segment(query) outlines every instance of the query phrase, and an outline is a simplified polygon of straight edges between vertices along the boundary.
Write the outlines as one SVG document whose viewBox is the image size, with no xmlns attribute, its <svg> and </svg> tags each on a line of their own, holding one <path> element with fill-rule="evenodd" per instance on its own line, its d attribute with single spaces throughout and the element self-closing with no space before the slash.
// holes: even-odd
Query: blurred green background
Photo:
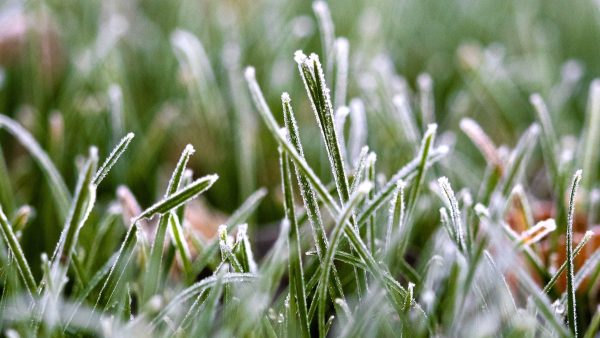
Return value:
<svg viewBox="0 0 600 338">
<path fill-rule="evenodd" d="M 327 182 L 330 174 L 317 127 L 293 59 L 294 51 L 316 52 L 325 59 L 317 22 L 309 1 L 274 1 L 51 0 L 47 1 L 4 1 L 0 7 L 0 112 L 18 120 L 42 144 L 72 189 L 76 181 L 78 156 L 86 154 L 89 145 L 97 145 L 102 157 L 129 131 L 136 132 L 136 139 L 99 190 L 99 201 L 105 205 L 114 200 L 117 185 L 128 185 L 142 206 L 147 206 L 161 196 L 172 168 L 186 142 L 194 145 L 197 151 L 191 163 L 196 176 L 217 172 L 221 178 L 206 195 L 210 207 L 228 214 L 252 192 L 263 185 L 271 192 L 257 214 L 257 224 L 267 224 L 282 217 L 275 141 L 267 134 L 251 102 L 243 77 L 244 67 L 253 65 L 272 109 L 281 119 L 280 96 L 283 91 L 289 92 L 301 124 L 300 128 L 309 162 Z M 589 81 L 599 75 L 600 1 L 520 0 L 503 1 L 485 0 L 434 1 L 430 0 L 329 1 L 336 36 L 348 38 L 350 49 L 349 90 L 343 104 L 356 97 L 364 101 L 369 129 L 367 144 L 379 154 L 378 170 L 389 175 L 415 155 L 402 125 L 395 122 L 393 109 L 385 102 L 406 84 L 414 99 L 419 74 L 429 73 L 434 82 L 436 116 L 444 142 L 457 145 L 445 173 L 457 185 L 477 189 L 486 164 L 464 135 L 454 132 L 461 118 L 468 115 L 478 121 L 496 143 L 513 146 L 521 133 L 535 118 L 527 96 L 538 91 L 548 101 L 559 135 L 579 134 L 583 123 Z M 52 197 L 39 168 L 13 137 L 1 131 L 0 169 L 10 175 L 0 184 L 9 185 L 14 197 L 0 196 L 0 201 L 9 216 L 22 204 L 32 205 L 37 214 L 23 236 L 28 252 L 51 251 L 62 227 L 48 199 Z M 538 190 L 541 198 L 548 188 Z"/>
</svg>

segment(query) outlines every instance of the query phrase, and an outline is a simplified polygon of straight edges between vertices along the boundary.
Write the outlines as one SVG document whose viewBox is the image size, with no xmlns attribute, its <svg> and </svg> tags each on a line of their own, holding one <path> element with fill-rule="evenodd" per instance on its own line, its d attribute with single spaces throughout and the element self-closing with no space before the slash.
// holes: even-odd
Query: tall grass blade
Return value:
<svg viewBox="0 0 600 338">
<path fill-rule="evenodd" d="M 300 320 L 300 336 L 307 337 L 310 335 L 310 329 L 307 312 L 306 293 L 303 268 L 301 259 L 302 255 L 301 244 L 299 229 L 294 209 L 295 207 L 291 174 L 288 155 L 279 147 L 280 159 L 280 163 L 284 201 L 285 216 L 290 223 L 290 230 L 288 238 L 289 276 L 291 280 L 290 287 L 290 296 L 294 298 L 290 303 L 290 309 L 292 317 L 298 315 Z"/>
<path fill-rule="evenodd" d="M 318 257 L 321 262 L 328 245 L 327 238 L 323 224 L 320 211 L 314 190 L 305 174 L 299 169 L 297 163 L 294 167 L 295 173 L 311 228 L 313 239 L 315 243 Z M 299 135 L 297 123 L 291 105 L 291 101 L 286 92 L 282 96 L 282 100 L 285 124 L 288 132 L 289 141 L 302 159 L 304 159 L 304 154 Z M 333 267 L 333 276 L 336 294 L 332 294 L 332 296 L 343 296 L 342 286 L 335 267 Z"/>
<path fill-rule="evenodd" d="M 312 108 L 319 125 L 326 148 L 332 172 L 337 188 L 339 197 L 342 205 L 349 199 L 349 188 L 342 155 L 340 148 L 339 139 L 335 127 L 333 109 L 328 89 L 325 80 L 322 67 L 317 54 L 312 54 L 308 57 L 298 50 L 295 55 L 295 59 L 298 64 L 299 71 L 302 77 L 305 87 L 310 99 Z"/>
<path fill-rule="evenodd" d="M 567 313 L 569 328 L 576 338 L 578 336 L 576 312 L 576 306 L 574 282 L 575 277 L 574 268 L 573 242 L 573 223 L 574 219 L 575 197 L 579 184 L 582 178 L 582 171 L 578 170 L 575 174 L 573 180 L 569 201 L 566 243 L 567 267 L 567 295 L 568 299 L 567 304 Z"/>
</svg>

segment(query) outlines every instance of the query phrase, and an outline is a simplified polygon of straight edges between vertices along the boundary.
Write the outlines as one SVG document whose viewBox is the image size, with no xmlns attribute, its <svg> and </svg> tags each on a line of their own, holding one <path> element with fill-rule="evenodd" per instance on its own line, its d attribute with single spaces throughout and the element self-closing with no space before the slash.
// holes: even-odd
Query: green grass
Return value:
<svg viewBox="0 0 600 338">
<path fill-rule="evenodd" d="M 599 328 L 600 254 L 596 243 L 599 201 L 598 125 L 600 117 L 600 67 L 594 46 L 600 36 L 600 8 L 592 1 L 566 5 L 560 1 L 470 1 L 442 3 L 428 0 L 343 2 L 205 1 L 178 0 L 134 3 L 47 1 L 14 8 L 32 25 L 17 61 L 11 61 L 0 43 L 0 333 L 5 336 L 282 337 L 335 336 L 596 337 Z M 56 46 L 55 65 L 47 56 L 38 39 Z"/>
</svg>

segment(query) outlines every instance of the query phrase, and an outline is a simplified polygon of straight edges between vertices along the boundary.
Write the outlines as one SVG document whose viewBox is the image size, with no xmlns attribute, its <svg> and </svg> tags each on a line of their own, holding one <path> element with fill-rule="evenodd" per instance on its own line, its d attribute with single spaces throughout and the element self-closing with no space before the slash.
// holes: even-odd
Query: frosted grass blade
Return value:
<svg viewBox="0 0 600 338">
<path fill-rule="evenodd" d="M 190 200 L 195 198 L 208 189 L 215 183 L 218 178 L 218 175 L 209 175 L 196 180 L 187 186 L 145 210 L 134 220 L 134 222 L 143 218 L 152 218 L 153 216 L 158 214 L 163 215 L 177 208 Z"/>
<path fill-rule="evenodd" d="M 574 282 L 575 275 L 574 270 L 574 258 L 572 245 L 573 243 L 573 223 L 574 219 L 575 197 L 579 184 L 582 178 L 582 171 L 578 170 L 574 176 L 569 200 L 568 219 L 567 228 L 566 245 L 567 267 L 567 315 L 569 328 L 576 338 L 578 334 L 576 312 L 576 304 Z"/>
<path fill-rule="evenodd" d="M 295 147 L 288 142 L 285 135 L 280 132 L 280 128 L 274 118 L 272 113 L 265 100 L 261 90 L 256 81 L 254 68 L 248 67 L 245 72 L 245 76 L 256 107 L 270 132 L 274 136 L 278 142 L 289 154 L 295 164 L 306 176 L 319 196 L 323 201 L 330 212 L 334 215 L 339 211 L 339 207 L 325 186 L 316 175 L 300 154 L 296 151 Z"/>
<path fill-rule="evenodd" d="M 80 174 L 75 196 L 69 215 L 61 233 L 59 241 L 52 257 L 51 277 L 57 289 L 52 291 L 58 293 L 62 287 L 62 281 L 67 272 L 67 268 L 71 262 L 71 257 L 76 247 L 81 229 L 84 225 L 90 214 L 96 199 L 96 187 L 93 182 L 93 176 L 97 163 L 97 153 L 94 147 L 90 152 L 90 157 L 87 161 Z"/>
<path fill-rule="evenodd" d="M 295 59 L 298 64 L 299 71 L 310 99 L 312 108 L 319 125 L 321 131 L 321 135 L 325 143 L 328 156 L 333 176 L 335 180 L 340 200 L 343 205 L 349 199 L 349 193 L 348 180 L 346 174 L 338 136 L 335 128 L 333 108 L 320 61 L 316 54 L 312 54 L 308 57 L 298 50 L 295 55 Z"/>
<path fill-rule="evenodd" d="M 289 277 L 293 283 L 290 284 L 290 296 L 296 299 L 290 302 L 290 311 L 293 316 L 299 315 L 300 322 L 300 335 L 307 338 L 310 334 L 310 329 L 307 312 L 306 294 L 306 290 L 304 282 L 304 273 L 301 260 L 302 254 L 299 230 L 294 208 L 295 208 L 292 181 L 288 156 L 281 148 L 279 148 L 280 162 L 280 166 L 284 199 L 284 205 L 285 215 L 290 223 L 290 230 L 288 235 Z"/>
<path fill-rule="evenodd" d="M 134 137 L 134 133 L 128 133 L 113 149 L 100 168 L 99 168 L 94 177 L 93 182 L 94 185 L 98 186 L 115 164 L 127 148 Z"/>
</svg>

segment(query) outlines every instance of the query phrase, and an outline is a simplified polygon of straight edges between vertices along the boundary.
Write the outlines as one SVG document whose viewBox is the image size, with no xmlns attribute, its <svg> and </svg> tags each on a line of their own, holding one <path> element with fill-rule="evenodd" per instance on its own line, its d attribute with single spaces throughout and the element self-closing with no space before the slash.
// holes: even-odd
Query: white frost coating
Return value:
<svg viewBox="0 0 600 338">
<path fill-rule="evenodd" d="M 255 79 L 255 68 L 251 66 L 247 66 L 244 72 L 245 77 L 247 80 L 251 80 Z"/>
<path fill-rule="evenodd" d="M 474 208 L 475 211 L 479 218 L 480 217 L 489 217 L 489 211 L 487 207 L 480 203 L 477 203 Z"/>
<path fill-rule="evenodd" d="M 297 50 L 294 54 L 294 58 L 295 62 L 299 64 L 299 65 L 304 63 L 306 62 L 308 58 L 307 57 L 302 50 Z"/>
<path fill-rule="evenodd" d="M 281 96 L 281 99 L 283 103 L 290 103 L 291 101 L 289 94 L 287 92 L 283 92 Z"/>
<path fill-rule="evenodd" d="M 447 177 L 442 177 L 438 179 L 439 186 L 443 191 L 446 202 L 449 206 L 450 215 L 459 244 L 464 250 L 464 240 L 462 227 L 461 220 L 461 216 L 459 206 L 454 193 L 448 180 Z M 430 128 L 428 128 L 429 133 Z"/>
</svg>

